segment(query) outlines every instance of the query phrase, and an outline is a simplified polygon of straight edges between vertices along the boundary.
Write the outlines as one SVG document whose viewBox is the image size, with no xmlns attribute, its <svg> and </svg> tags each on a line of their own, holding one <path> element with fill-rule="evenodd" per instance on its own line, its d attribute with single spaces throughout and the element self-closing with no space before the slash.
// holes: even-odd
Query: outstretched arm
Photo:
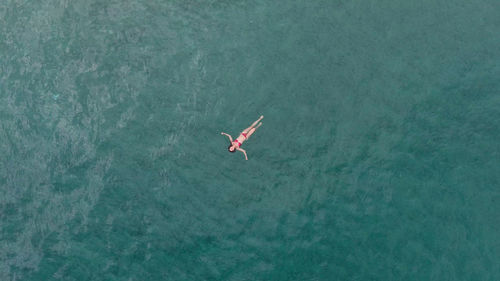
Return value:
<svg viewBox="0 0 500 281">
<path fill-rule="evenodd" d="M 233 142 L 233 140 L 231 136 L 230 135 L 223 132 L 221 132 L 221 135 L 225 135 L 229 138 L 230 142 Z"/>
<path fill-rule="evenodd" d="M 242 148 L 238 148 L 236 149 L 244 153 L 245 159 L 248 160 L 248 158 L 245 150 L 241 149 Z"/>
</svg>

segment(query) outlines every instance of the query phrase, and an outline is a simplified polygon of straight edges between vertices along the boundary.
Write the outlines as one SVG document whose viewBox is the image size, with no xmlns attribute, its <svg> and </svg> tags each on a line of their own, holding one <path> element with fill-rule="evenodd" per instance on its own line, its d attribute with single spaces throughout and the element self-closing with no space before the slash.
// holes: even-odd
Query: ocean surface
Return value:
<svg viewBox="0 0 500 281">
<path fill-rule="evenodd" d="M 383 281 L 400 280 L 500 280 L 500 2 L 496 0 L 363 0 L 282 0 L 278 1 L 206 0 L 4 0 L 0 2 L 0 281 L 93 280 L 141 281 L 152 280 L 378 280 Z M 219 133 L 226 132 L 235 137 L 263 114 L 263 125 L 242 145 L 249 157 L 227 151 L 228 139 Z"/>
</svg>

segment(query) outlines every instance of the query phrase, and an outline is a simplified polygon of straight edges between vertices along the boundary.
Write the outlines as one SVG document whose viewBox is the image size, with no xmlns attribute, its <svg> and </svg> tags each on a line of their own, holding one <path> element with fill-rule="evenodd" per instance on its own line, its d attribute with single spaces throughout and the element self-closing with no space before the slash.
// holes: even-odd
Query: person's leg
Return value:
<svg viewBox="0 0 500 281">
<path fill-rule="evenodd" d="M 259 119 L 254 122 L 250 127 L 255 127 L 259 122 L 261 120 L 265 117 L 264 116 L 260 116 Z"/>
<path fill-rule="evenodd" d="M 256 129 L 262 125 L 262 121 L 260 124 L 259 122 L 259 125 L 255 127 L 250 129 L 247 134 L 246 139 L 247 139 L 254 133 Z"/>
<path fill-rule="evenodd" d="M 249 127 L 244 130 L 243 129 L 243 133 L 247 133 L 250 130 L 257 125 L 257 123 L 264 118 L 264 116 L 260 116 L 258 120 L 256 121 Z"/>
</svg>

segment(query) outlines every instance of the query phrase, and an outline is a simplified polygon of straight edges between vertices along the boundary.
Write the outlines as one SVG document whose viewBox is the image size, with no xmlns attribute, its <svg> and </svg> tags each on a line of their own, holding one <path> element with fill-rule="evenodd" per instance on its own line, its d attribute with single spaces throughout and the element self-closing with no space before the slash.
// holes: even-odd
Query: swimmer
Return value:
<svg viewBox="0 0 500 281">
<path fill-rule="evenodd" d="M 232 137 L 228 134 L 221 132 L 221 135 L 225 135 L 229 138 L 230 142 L 228 149 L 229 152 L 233 153 L 237 150 L 243 152 L 245 156 L 245 159 L 248 160 L 248 158 L 245 150 L 241 149 L 240 147 L 244 141 L 248 139 L 255 131 L 256 129 L 262 125 L 262 122 L 258 122 L 264 118 L 264 116 L 260 116 L 260 118 L 256 121 L 249 127 L 242 131 L 242 132 L 238 137 L 237 139 L 233 141 Z"/>
</svg>

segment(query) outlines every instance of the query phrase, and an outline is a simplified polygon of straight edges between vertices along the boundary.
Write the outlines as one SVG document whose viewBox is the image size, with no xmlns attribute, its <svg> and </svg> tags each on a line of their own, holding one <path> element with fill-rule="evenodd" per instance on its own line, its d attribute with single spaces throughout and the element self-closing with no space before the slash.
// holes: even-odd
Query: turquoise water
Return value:
<svg viewBox="0 0 500 281">
<path fill-rule="evenodd" d="M 497 0 L 415 1 L 271 1 L 47 0 L 37 1 L 9 0 L 0 2 L 0 280 L 468 280 L 500 280 L 500 141 L 500 4 Z M 235 136 L 263 114 L 263 124 L 242 147 L 248 152 L 248 162 L 241 153 L 229 154 L 223 131 Z"/>
</svg>

